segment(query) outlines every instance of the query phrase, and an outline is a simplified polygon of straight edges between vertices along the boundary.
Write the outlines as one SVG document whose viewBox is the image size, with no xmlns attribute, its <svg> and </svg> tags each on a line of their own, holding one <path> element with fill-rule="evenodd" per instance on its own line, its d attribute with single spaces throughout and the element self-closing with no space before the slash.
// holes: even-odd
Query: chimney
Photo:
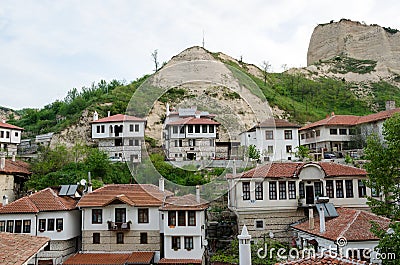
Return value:
<svg viewBox="0 0 400 265">
<path fill-rule="evenodd" d="M 6 123 L 5 119 L 2 119 L 1 121 L 2 123 Z"/>
<path fill-rule="evenodd" d="M 200 186 L 198 185 L 196 185 L 196 202 L 199 203 L 200 203 L 201 199 L 200 194 Z"/>
<path fill-rule="evenodd" d="M 170 114 L 170 108 L 169 103 L 166 103 L 166 116 L 168 117 Z"/>
<path fill-rule="evenodd" d="M 108 117 L 110 117 L 111 112 L 109 110 L 107 113 Z"/>
<path fill-rule="evenodd" d="M 164 191 L 164 178 L 161 176 L 159 179 L 159 189 L 160 191 Z"/>
<path fill-rule="evenodd" d="M 8 204 L 8 197 L 9 196 L 5 195 L 3 197 L 3 203 L 2 201 L 4 207 L 5 206 Z"/>
<path fill-rule="evenodd" d="M 237 161 L 233 160 L 232 173 L 234 178 L 237 174 L 236 163 L 236 162 Z"/>
<path fill-rule="evenodd" d="M 92 191 L 92 186 L 91 177 L 91 173 L 89 170 L 88 175 L 88 191 L 86 192 L 91 193 Z"/>
<path fill-rule="evenodd" d="M 97 121 L 98 119 L 98 114 L 96 110 L 93 115 L 93 121 Z"/>
<path fill-rule="evenodd" d="M 309 209 L 309 229 L 312 230 L 314 229 L 314 216 L 313 209 L 311 206 Z"/>
<path fill-rule="evenodd" d="M 396 108 L 396 105 L 394 100 L 387 100 L 385 106 L 386 104 L 386 110 L 392 110 Z"/>
<path fill-rule="evenodd" d="M 15 162 L 16 160 L 16 156 L 14 152 L 12 155 L 12 162 Z"/>
<path fill-rule="evenodd" d="M 326 230 L 325 223 L 325 219 L 324 210 L 322 206 L 320 206 L 318 210 L 319 211 L 320 223 L 320 233 L 324 233 Z"/>
<path fill-rule="evenodd" d="M 244 225 L 242 231 L 240 235 L 238 235 L 239 243 L 239 265 L 250 265 L 252 264 L 251 259 L 251 248 L 250 243 L 251 235 L 249 235 L 246 225 Z"/>
<path fill-rule="evenodd" d="M 335 113 L 333 112 L 331 112 L 331 117 L 334 117 L 335 115 Z"/>
<path fill-rule="evenodd" d="M 5 162 L 5 157 L 3 154 L 0 158 L 0 168 L 1 170 L 5 169 L 5 164 L 6 160 Z"/>
</svg>

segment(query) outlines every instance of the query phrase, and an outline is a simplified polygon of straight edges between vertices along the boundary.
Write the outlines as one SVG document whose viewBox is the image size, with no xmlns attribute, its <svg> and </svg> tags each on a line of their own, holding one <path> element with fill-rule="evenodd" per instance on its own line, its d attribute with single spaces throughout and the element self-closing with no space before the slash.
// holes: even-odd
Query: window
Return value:
<svg viewBox="0 0 400 265">
<path fill-rule="evenodd" d="M 134 130 L 134 125 L 132 124 L 130 124 L 129 129 L 130 132 L 133 132 Z"/>
<path fill-rule="evenodd" d="M 56 230 L 58 231 L 62 231 L 63 229 L 63 219 L 61 218 L 57 218 L 56 221 Z"/>
<path fill-rule="evenodd" d="M 54 231 L 55 223 L 55 219 L 48 219 L 47 222 L 47 230 L 50 231 Z"/>
<path fill-rule="evenodd" d="M 266 130 L 265 132 L 266 140 L 272 140 L 273 138 L 273 131 L 271 130 Z"/>
<path fill-rule="evenodd" d="M 379 192 L 380 194 L 379 190 L 378 190 L 375 188 L 371 188 L 371 196 L 374 197 L 379 197 Z"/>
<path fill-rule="evenodd" d="M 176 224 L 176 211 L 168 211 L 168 226 L 175 226 Z"/>
<path fill-rule="evenodd" d="M 46 219 L 39 219 L 39 231 L 45 231 L 46 225 Z"/>
<path fill-rule="evenodd" d="M 180 134 L 184 134 L 185 132 L 185 127 L 184 126 L 180 126 L 180 131 L 179 132 Z"/>
<path fill-rule="evenodd" d="M 314 194 L 317 198 L 317 196 L 322 196 L 323 192 L 322 194 L 322 183 L 320 182 L 315 182 L 314 185 Z"/>
<path fill-rule="evenodd" d="M 114 145 L 117 146 L 123 146 L 123 140 L 120 138 L 114 140 Z"/>
<path fill-rule="evenodd" d="M 30 233 L 31 231 L 31 220 L 24 220 L 23 223 L 23 233 Z"/>
<path fill-rule="evenodd" d="M 336 197 L 338 198 L 342 198 L 344 197 L 343 190 L 343 181 L 341 180 L 336 180 Z"/>
<path fill-rule="evenodd" d="M 200 125 L 195 125 L 195 133 L 200 133 Z"/>
<path fill-rule="evenodd" d="M 178 226 L 186 226 L 186 212 L 184 211 L 178 211 Z"/>
<path fill-rule="evenodd" d="M 196 146 L 196 140 L 194 139 L 189 139 L 188 142 L 189 146 Z"/>
<path fill-rule="evenodd" d="M 133 142 L 134 144 L 133 140 L 134 139 L 129 139 L 129 146 L 133 146 Z"/>
<path fill-rule="evenodd" d="M 342 135 L 347 135 L 347 129 L 339 129 L 339 134 Z"/>
<path fill-rule="evenodd" d="M 172 127 L 173 129 L 173 134 L 177 134 L 178 132 L 178 126 L 174 126 Z"/>
<path fill-rule="evenodd" d="M 274 151 L 273 146 L 269 145 L 268 147 L 267 145 L 267 153 L 272 154 L 273 154 Z"/>
<path fill-rule="evenodd" d="M 264 221 L 262 220 L 256 220 L 255 223 L 255 227 L 259 229 L 265 228 L 264 227 Z"/>
<path fill-rule="evenodd" d="M 147 233 L 140 233 L 140 244 L 148 244 L 148 238 Z"/>
<path fill-rule="evenodd" d="M 92 209 L 92 224 L 101 224 L 102 222 L 102 209 Z"/>
<path fill-rule="evenodd" d="M 22 220 L 15 220 L 15 228 L 14 233 L 21 233 L 22 231 Z"/>
<path fill-rule="evenodd" d="M 51 249 L 50 245 L 51 241 L 50 240 L 43 250 L 46 251 L 50 251 Z"/>
<path fill-rule="evenodd" d="M 138 223 L 149 223 L 149 209 L 147 208 L 145 209 L 138 209 Z"/>
<path fill-rule="evenodd" d="M 183 142 L 180 138 L 179 143 L 179 147 L 182 147 L 183 146 Z"/>
<path fill-rule="evenodd" d="M 292 146 L 290 145 L 286 145 L 286 153 L 292 153 Z"/>
<path fill-rule="evenodd" d="M 19 132 L 15 132 L 15 137 L 18 137 L 19 134 L 17 133 Z"/>
<path fill-rule="evenodd" d="M 299 197 L 301 198 L 305 198 L 305 191 L 304 182 L 300 182 L 299 187 Z"/>
<path fill-rule="evenodd" d="M 362 180 L 358 180 L 358 194 L 359 198 L 365 197 L 366 195 L 366 187 L 363 181 Z"/>
<path fill-rule="evenodd" d="M 194 211 L 188 211 L 188 226 L 196 226 L 196 212 Z"/>
<path fill-rule="evenodd" d="M 352 198 L 354 197 L 353 192 L 353 181 L 351 180 L 345 180 L 345 186 L 346 194 L 346 198 Z"/>
<path fill-rule="evenodd" d="M 304 140 L 305 138 L 305 134 L 301 134 L 300 137 L 301 135 L 301 140 Z"/>
<path fill-rule="evenodd" d="M 288 187 L 289 199 L 296 199 L 296 184 L 295 186 L 296 182 L 294 181 L 289 181 L 288 183 Z"/>
<path fill-rule="evenodd" d="M 286 193 L 286 182 L 279 182 L 279 199 L 282 200 L 280 199 L 285 199 L 287 198 Z"/>
<path fill-rule="evenodd" d="M 243 182 L 242 185 L 243 200 L 250 200 L 250 182 Z"/>
<path fill-rule="evenodd" d="M 176 250 L 181 248 L 181 246 L 180 237 L 173 236 L 172 239 L 172 249 Z"/>
<path fill-rule="evenodd" d="M 97 126 L 96 127 L 96 132 L 99 133 L 100 133 L 101 129 L 101 126 L 99 125 Z"/>
<path fill-rule="evenodd" d="M 117 235 L 117 239 L 116 243 L 119 244 L 124 244 L 124 233 L 120 232 L 118 232 Z"/>
<path fill-rule="evenodd" d="M 207 133 L 207 127 L 209 126 L 205 125 L 202 125 L 202 133 Z"/>
<path fill-rule="evenodd" d="M 315 133 L 317 138 L 318 137 L 320 136 L 320 130 L 316 130 Z"/>
<path fill-rule="evenodd" d="M 126 209 L 124 208 L 115 208 L 115 222 L 119 222 L 124 223 L 126 222 Z"/>
<path fill-rule="evenodd" d="M 209 125 L 209 133 L 214 133 L 214 125 Z"/>
<path fill-rule="evenodd" d="M 6 133 L 6 138 L 10 138 L 10 132 L 8 130 Z"/>
<path fill-rule="evenodd" d="M 104 133 L 105 131 L 105 125 L 101 125 L 101 133 Z"/>
<path fill-rule="evenodd" d="M 5 230 L 5 221 L 0 221 L 0 232 L 4 232 Z"/>
<path fill-rule="evenodd" d="M 100 233 L 93 233 L 93 244 L 100 244 Z"/>
<path fill-rule="evenodd" d="M 214 140 L 213 139 L 209 139 L 210 146 L 213 147 L 214 145 Z"/>
<path fill-rule="evenodd" d="M 337 129 L 330 129 L 330 134 L 333 135 L 337 135 Z"/>
<path fill-rule="evenodd" d="M 326 183 L 326 195 L 330 198 L 334 198 L 334 191 L 333 180 L 327 180 Z"/>
<path fill-rule="evenodd" d="M 193 133 L 193 125 L 188 125 L 188 133 Z"/>
<path fill-rule="evenodd" d="M 263 200 L 263 182 L 256 182 L 255 195 L 255 199 L 258 200 Z"/>
<path fill-rule="evenodd" d="M 269 182 L 269 199 L 272 200 L 276 200 L 277 198 L 276 182 Z"/>
<path fill-rule="evenodd" d="M 134 146 L 140 146 L 140 141 L 137 139 L 135 139 L 134 142 Z"/>
<path fill-rule="evenodd" d="M 111 125 L 110 124 L 109 129 L 110 133 L 113 133 L 113 126 Z"/>
<path fill-rule="evenodd" d="M 284 130 L 284 139 L 293 139 L 292 134 L 292 130 Z"/>
<path fill-rule="evenodd" d="M 135 126 L 133 127 L 135 127 L 134 131 L 137 132 L 139 132 L 139 124 L 135 124 Z"/>
<path fill-rule="evenodd" d="M 193 237 L 184 237 L 184 242 L 185 248 L 186 250 L 190 250 L 193 249 Z"/>
</svg>

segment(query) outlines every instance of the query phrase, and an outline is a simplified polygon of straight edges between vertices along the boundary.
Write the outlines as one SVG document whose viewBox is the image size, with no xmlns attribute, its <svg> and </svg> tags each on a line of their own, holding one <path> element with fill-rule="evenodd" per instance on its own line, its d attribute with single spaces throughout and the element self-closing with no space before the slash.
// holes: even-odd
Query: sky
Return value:
<svg viewBox="0 0 400 265">
<path fill-rule="evenodd" d="M 158 50 L 158 60 L 162 62 L 167 61 L 185 49 L 194 46 L 202 46 L 204 31 L 204 47 L 211 52 L 222 52 L 238 59 L 242 57 L 243 61 L 260 66 L 264 60 L 270 63 L 274 72 L 281 72 L 283 63 L 290 67 L 306 67 L 307 50 L 310 38 L 314 28 L 319 24 L 344 18 L 362 22 L 400 29 L 400 2 L 389 0 L 382 1 L 368 0 L 355 1 L 347 0 L 326 1 L 322 0 L 250 0 L 246 1 L 224 0 L 141 0 L 115 0 L 111 1 L 91 0 L 55 0 L 0 0 L 0 106 L 16 109 L 29 108 L 41 108 L 57 100 L 62 100 L 70 89 L 75 88 L 89 87 L 103 79 L 107 81 L 115 79 L 129 82 L 154 71 L 154 66 L 151 55 L 154 50 Z"/>
</svg>

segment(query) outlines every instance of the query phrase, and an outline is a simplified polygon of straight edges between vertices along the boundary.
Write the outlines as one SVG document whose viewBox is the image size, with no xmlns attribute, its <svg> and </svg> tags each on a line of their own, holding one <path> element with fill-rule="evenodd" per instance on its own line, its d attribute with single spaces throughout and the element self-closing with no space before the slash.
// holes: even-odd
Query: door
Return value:
<svg viewBox="0 0 400 265">
<path fill-rule="evenodd" d="M 306 186 L 306 204 L 314 204 L 314 187 L 312 186 Z"/>
</svg>

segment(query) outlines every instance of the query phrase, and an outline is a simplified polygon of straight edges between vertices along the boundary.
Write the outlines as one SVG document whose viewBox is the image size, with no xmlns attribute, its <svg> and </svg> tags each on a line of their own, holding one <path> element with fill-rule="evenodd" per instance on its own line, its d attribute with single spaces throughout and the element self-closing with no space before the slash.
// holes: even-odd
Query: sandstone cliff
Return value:
<svg viewBox="0 0 400 265">
<path fill-rule="evenodd" d="M 368 60 L 372 60 L 377 62 L 375 70 L 382 74 L 386 73 L 389 74 L 393 72 L 400 73 L 400 32 L 389 28 L 385 28 L 378 25 L 367 25 L 349 20 L 343 19 L 338 22 L 333 22 L 326 24 L 320 24 L 314 30 L 309 45 L 307 57 L 307 64 L 310 65 L 317 62 L 327 60 L 337 56 L 344 56 L 357 59 Z"/>
</svg>

